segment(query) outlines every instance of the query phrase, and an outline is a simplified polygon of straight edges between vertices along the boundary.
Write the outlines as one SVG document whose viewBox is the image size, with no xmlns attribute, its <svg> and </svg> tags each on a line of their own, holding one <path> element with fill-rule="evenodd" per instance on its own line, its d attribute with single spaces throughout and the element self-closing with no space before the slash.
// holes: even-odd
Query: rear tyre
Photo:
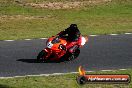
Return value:
<svg viewBox="0 0 132 88">
<path fill-rule="evenodd" d="M 74 51 L 76 52 L 70 53 L 69 52 L 69 57 L 66 59 L 69 61 L 76 59 L 79 55 L 80 53 L 80 49 L 79 48 Z"/>
<path fill-rule="evenodd" d="M 40 61 L 44 62 L 45 61 L 44 56 L 46 53 L 43 49 L 41 52 L 40 51 L 37 57 L 37 62 L 41 62 Z"/>
<path fill-rule="evenodd" d="M 75 51 L 74 56 L 75 60 L 79 55 L 80 53 L 80 49 L 79 48 Z"/>
</svg>

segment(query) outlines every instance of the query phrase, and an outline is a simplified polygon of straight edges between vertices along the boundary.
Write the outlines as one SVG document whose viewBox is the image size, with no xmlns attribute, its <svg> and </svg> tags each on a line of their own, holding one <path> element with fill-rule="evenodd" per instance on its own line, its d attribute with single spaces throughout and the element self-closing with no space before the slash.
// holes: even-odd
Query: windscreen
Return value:
<svg viewBox="0 0 132 88">
<path fill-rule="evenodd" d="M 53 44 L 58 43 L 60 42 L 59 38 L 54 38 L 51 43 Z"/>
</svg>

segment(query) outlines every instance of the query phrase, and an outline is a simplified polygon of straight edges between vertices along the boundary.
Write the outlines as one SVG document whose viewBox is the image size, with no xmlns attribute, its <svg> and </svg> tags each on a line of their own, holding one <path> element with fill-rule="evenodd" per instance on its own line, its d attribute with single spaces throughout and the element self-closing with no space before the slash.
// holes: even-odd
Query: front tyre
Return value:
<svg viewBox="0 0 132 88">
<path fill-rule="evenodd" d="M 43 49 L 41 52 L 40 51 L 37 57 L 37 62 L 44 61 L 44 57 L 46 53 Z"/>
</svg>

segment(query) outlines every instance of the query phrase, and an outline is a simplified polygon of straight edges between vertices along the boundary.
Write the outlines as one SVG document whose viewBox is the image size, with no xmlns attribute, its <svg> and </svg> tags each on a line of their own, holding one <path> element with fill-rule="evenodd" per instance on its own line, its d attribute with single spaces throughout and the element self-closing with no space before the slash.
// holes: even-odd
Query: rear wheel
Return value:
<svg viewBox="0 0 132 88">
<path fill-rule="evenodd" d="M 80 53 L 80 49 L 79 48 L 75 51 L 74 56 L 75 60 L 79 55 Z"/>
<path fill-rule="evenodd" d="M 44 62 L 45 61 L 44 57 L 46 53 L 43 49 L 41 52 L 40 51 L 37 57 L 37 62 L 43 61 Z"/>
<path fill-rule="evenodd" d="M 79 56 L 80 52 L 80 49 L 79 48 L 74 51 L 76 52 L 66 54 L 68 55 L 67 60 L 70 61 L 75 59 Z"/>
</svg>

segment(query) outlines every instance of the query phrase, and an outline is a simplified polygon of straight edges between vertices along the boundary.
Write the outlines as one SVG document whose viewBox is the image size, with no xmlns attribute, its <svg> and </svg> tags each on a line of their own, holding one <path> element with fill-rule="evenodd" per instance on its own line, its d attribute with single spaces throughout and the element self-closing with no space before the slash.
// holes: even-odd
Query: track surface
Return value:
<svg viewBox="0 0 132 88">
<path fill-rule="evenodd" d="M 35 59 L 39 51 L 41 51 L 45 46 L 45 42 L 46 40 L 37 39 L 26 41 L 27 40 L 9 41 L 0 41 L 0 77 L 15 76 L 31 75 L 40 74 L 57 73 L 61 73 L 77 71 L 78 68 L 81 64 L 87 71 L 92 70 L 111 69 L 132 68 L 132 35 L 112 35 L 114 36 L 109 35 L 105 36 L 101 35 L 103 36 L 89 37 L 89 43 L 88 43 L 81 49 L 81 53 L 78 59 L 70 62 L 64 63 L 65 62 L 59 63 L 37 63 L 36 64 Z"/>
</svg>

